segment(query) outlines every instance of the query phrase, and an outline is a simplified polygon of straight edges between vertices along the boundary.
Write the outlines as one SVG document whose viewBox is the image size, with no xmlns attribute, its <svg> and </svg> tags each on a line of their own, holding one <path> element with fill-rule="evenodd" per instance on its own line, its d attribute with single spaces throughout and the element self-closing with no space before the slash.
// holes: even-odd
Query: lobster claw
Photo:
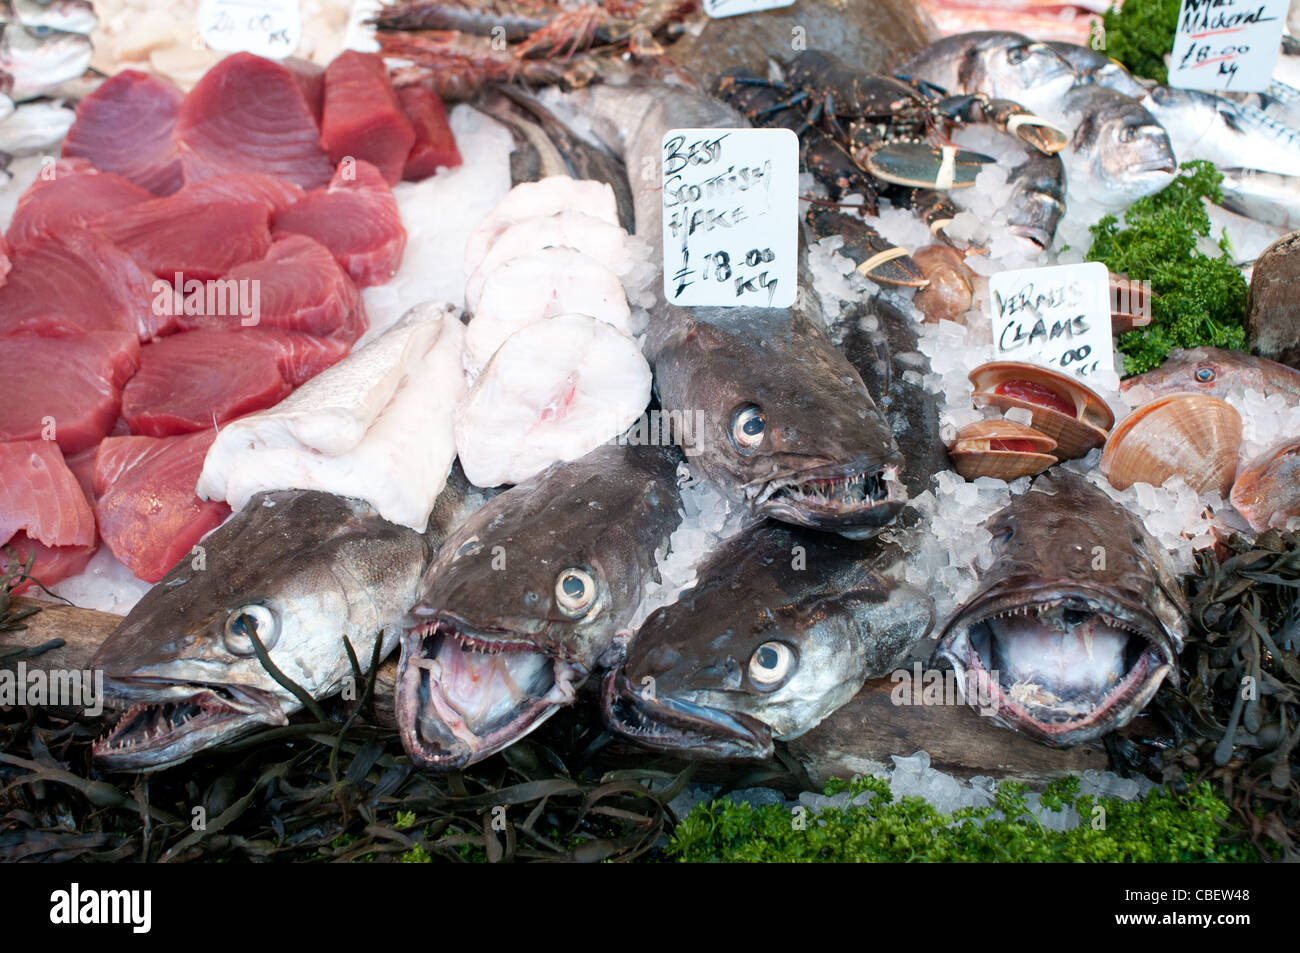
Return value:
<svg viewBox="0 0 1300 953">
<path fill-rule="evenodd" d="M 895 246 L 860 217 L 827 206 L 814 206 L 807 212 L 807 221 L 816 235 L 823 238 L 838 234 L 844 240 L 839 252 L 854 263 L 856 272 L 864 277 L 883 285 L 920 288 L 929 284 L 916 262 L 905 249 Z"/>
<path fill-rule="evenodd" d="M 1012 101 L 1003 99 L 992 99 L 984 105 L 986 116 L 999 128 L 1013 134 L 1027 144 L 1048 155 L 1058 153 L 1068 145 L 1069 137 L 1065 131 L 1037 116 Z"/>
<path fill-rule="evenodd" d="M 906 186 L 942 190 L 972 186 L 982 166 L 997 161 L 992 157 L 948 144 L 937 148 L 923 142 L 899 142 L 895 141 L 873 145 L 864 150 L 864 154 L 855 157 L 865 170 L 884 181 Z"/>
</svg>

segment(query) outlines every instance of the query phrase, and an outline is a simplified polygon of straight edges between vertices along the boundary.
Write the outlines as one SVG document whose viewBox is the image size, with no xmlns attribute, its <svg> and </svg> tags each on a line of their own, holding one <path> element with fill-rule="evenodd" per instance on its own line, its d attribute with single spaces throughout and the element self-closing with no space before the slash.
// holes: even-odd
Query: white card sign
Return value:
<svg viewBox="0 0 1300 953">
<path fill-rule="evenodd" d="M 281 59 L 293 54 L 301 41 L 302 25 L 298 0 L 201 0 L 198 15 L 198 29 L 203 41 L 212 49 L 224 52 L 247 52 L 274 59 Z"/>
<path fill-rule="evenodd" d="M 669 303 L 687 307 L 713 306 L 790 307 L 796 299 L 798 271 L 798 138 L 789 129 L 674 129 L 664 135 L 662 147 L 664 293 Z"/>
<path fill-rule="evenodd" d="M 713 18 L 721 18 L 791 6 L 796 0 L 704 0 L 703 6 L 707 15 Z"/>
<path fill-rule="evenodd" d="M 1093 262 L 1002 272 L 988 278 L 993 332 L 993 359 L 1038 364 L 1087 380 L 1114 369 L 1108 270 L 1103 263 Z"/>
<path fill-rule="evenodd" d="M 1168 84 L 1173 87 L 1204 90 L 1263 91 L 1269 84 L 1280 46 L 1289 0 L 1182 0 L 1170 62 Z"/>
</svg>

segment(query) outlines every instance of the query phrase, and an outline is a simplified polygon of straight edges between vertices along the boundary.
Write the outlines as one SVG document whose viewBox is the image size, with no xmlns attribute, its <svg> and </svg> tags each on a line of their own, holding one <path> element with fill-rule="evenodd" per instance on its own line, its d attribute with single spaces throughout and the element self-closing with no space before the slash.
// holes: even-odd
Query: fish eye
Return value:
<svg viewBox="0 0 1300 953">
<path fill-rule="evenodd" d="M 1021 45 L 1010 48 L 1007 53 L 1007 59 L 1012 65 L 1017 65 L 1023 62 L 1029 56 L 1029 47 Z"/>
<path fill-rule="evenodd" d="M 743 454 L 752 454 L 762 442 L 766 428 L 766 417 L 757 405 L 747 404 L 738 409 L 733 416 L 731 431 L 731 439 L 736 449 Z"/>
<path fill-rule="evenodd" d="M 555 589 L 556 602 L 562 612 L 573 619 L 590 615 L 596 607 L 597 585 L 592 576 L 583 569 L 572 567 L 562 571 L 557 578 Z"/>
<path fill-rule="evenodd" d="M 1214 381 L 1217 375 L 1213 367 L 1206 365 L 1199 365 L 1194 372 L 1194 377 L 1197 382 L 1202 383 L 1209 383 Z"/>
<path fill-rule="evenodd" d="M 1119 136 L 1122 142 L 1131 142 L 1137 137 L 1137 128 L 1133 126 L 1124 126 L 1121 130 Z"/>
<path fill-rule="evenodd" d="M 795 657 L 788 645 L 778 641 L 770 641 L 761 644 L 754 652 L 749 661 L 748 670 L 750 679 L 759 687 L 773 687 L 784 680 L 791 669 Z"/>
<path fill-rule="evenodd" d="M 223 641 L 228 651 L 239 657 L 254 657 L 256 652 L 249 634 L 254 631 L 268 652 L 272 649 L 278 640 L 279 630 L 278 619 L 272 610 L 262 604 L 250 604 L 241 607 L 230 614 L 225 622 Z"/>
</svg>

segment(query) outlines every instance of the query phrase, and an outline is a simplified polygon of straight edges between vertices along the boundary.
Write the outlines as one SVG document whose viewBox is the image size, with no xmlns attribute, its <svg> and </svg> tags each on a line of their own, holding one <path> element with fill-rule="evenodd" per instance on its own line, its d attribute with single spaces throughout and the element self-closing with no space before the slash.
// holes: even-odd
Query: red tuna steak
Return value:
<svg viewBox="0 0 1300 953">
<path fill-rule="evenodd" d="M 170 195 L 183 185 L 181 163 L 173 135 L 184 94 L 165 80 L 134 70 L 125 70 L 108 79 L 91 95 L 82 100 L 77 108 L 77 118 L 64 141 L 62 151 L 63 156 L 85 158 L 102 171 L 116 173 L 158 196 Z"/>
<path fill-rule="evenodd" d="M 216 431 L 210 429 L 190 434 L 160 438 L 133 436 L 106 438 L 100 446 L 95 469 L 95 512 L 101 536 L 116 557 L 143 581 L 155 583 L 177 562 L 188 555 L 202 536 L 223 522 L 231 510 L 224 502 L 204 501 L 194 495 L 195 484 Z"/>
<path fill-rule="evenodd" d="M 247 53 L 236 53 L 220 61 L 208 71 L 182 102 L 175 133 L 187 183 L 235 172 L 261 172 L 279 177 L 307 189 L 323 187 L 329 180 L 333 167 L 319 140 L 320 134 L 312 103 L 298 74 L 281 64 Z"/>
<path fill-rule="evenodd" d="M 57 235 L 41 235 L 14 249 L 10 274 L 0 289 L 0 335 L 25 331 L 50 336 L 81 334 L 91 330 L 127 330 L 144 340 L 165 331 L 172 322 L 168 316 L 154 313 L 152 284 L 154 277 L 146 273 L 129 253 L 112 245 L 100 235 L 80 231 Z"/>
<path fill-rule="evenodd" d="M 142 348 L 140 369 L 122 392 L 122 414 L 134 434 L 162 437 L 214 427 L 240 416 L 272 406 L 288 395 L 296 386 L 346 355 L 347 343 L 293 332 L 252 329 L 245 331 L 193 331 L 165 338 Z"/>
<path fill-rule="evenodd" d="M 397 94 L 402 107 L 416 134 L 415 142 L 406 160 L 402 177 L 408 181 L 419 181 L 433 175 L 440 167 L 453 168 L 462 164 L 462 159 L 452 133 L 445 107 L 440 97 L 431 88 L 419 85 L 398 88 Z"/>
<path fill-rule="evenodd" d="M 382 58 L 375 54 L 348 50 L 342 53 L 331 62 L 325 72 L 325 92 L 321 142 L 336 167 L 345 157 L 368 161 L 376 167 L 390 186 L 401 180 L 405 163 L 415 141 L 416 134 L 405 114 L 390 81 Z"/>
<path fill-rule="evenodd" d="M 131 254 L 141 265 L 163 280 L 173 281 L 179 273 L 184 281 L 216 279 L 235 266 L 264 257 L 271 244 L 268 222 L 270 199 L 257 193 L 244 198 L 224 197 L 200 186 L 184 188 L 171 196 L 142 203 L 98 217 L 90 223 L 90 228 Z"/>
<path fill-rule="evenodd" d="M 6 235 L 12 244 L 20 244 L 44 233 L 54 233 L 83 228 L 94 218 L 154 198 L 151 193 L 118 174 L 101 172 L 85 159 L 75 158 L 58 160 L 49 171 L 49 177 L 40 175 L 20 198 Z"/>
<path fill-rule="evenodd" d="M 0 338 L 0 350 L 4 355 L 7 367 L 4 386 L 0 388 L 0 442 L 51 438 L 69 455 L 93 446 L 112 430 L 118 418 L 122 387 L 136 370 L 141 349 L 134 334 L 118 331 L 91 331 L 77 337 L 45 338 L 29 335 Z"/>
<path fill-rule="evenodd" d="M 196 306 L 187 306 L 177 319 L 183 329 L 203 328 L 236 331 L 246 327 L 276 328 L 332 338 L 350 344 L 363 334 L 368 325 L 357 288 L 327 248 L 305 235 L 287 234 L 276 238 L 265 260 L 245 264 L 233 269 L 221 280 L 225 283 L 233 282 L 244 302 L 255 306 L 232 314 L 230 308 L 223 314 L 205 313 Z M 252 310 L 256 310 L 256 325 L 244 325 L 244 320 L 253 320 Z"/>
<path fill-rule="evenodd" d="M 400 265 L 407 238 L 391 190 L 380 172 L 367 161 L 342 162 L 327 190 L 313 191 L 274 219 L 274 234 L 293 233 L 306 235 L 325 245 L 357 284 L 362 287 L 383 284 L 392 278 Z"/>
<path fill-rule="evenodd" d="M 24 565 L 30 555 L 34 559 L 29 574 L 44 585 L 52 585 L 82 571 L 97 547 L 94 516 L 78 482 L 65 463 L 57 446 L 48 440 L 0 443 L 0 543 L 14 550 L 17 564 Z M 9 570 L 7 554 L 0 552 L 0 570 Z M 21 593 L 31 585 L 23 584 L 14 590 Z"/>
<path fill-rule="evenodd" d="M 15 552 L 15 566 L 26 566 L 30 557 L 29 580 L 14 587 L 13 594 L 22 594 L 36 588 L 34 580 L 45 586 L 50 586 L 83 572 L 98 548 L 97 542 L 84 546 L 62 546 L 50 547 L 30 539 L 26 534 L 19 532 L 5 545 Z M 8 572 L 10 567 L 7 554 L 0 550 L 0 572 Z"/>
<path fill-rule="evenodd" d="M 19 532 L 25 532 L 29 538 L 49 546 L 88 546 L 95 542 L 95 523 L 90 507 L 78 482 L 65 463 L 57 444 L 43 439 L 0 443 L 0 545 L 6 542 Z"/>
</svg>

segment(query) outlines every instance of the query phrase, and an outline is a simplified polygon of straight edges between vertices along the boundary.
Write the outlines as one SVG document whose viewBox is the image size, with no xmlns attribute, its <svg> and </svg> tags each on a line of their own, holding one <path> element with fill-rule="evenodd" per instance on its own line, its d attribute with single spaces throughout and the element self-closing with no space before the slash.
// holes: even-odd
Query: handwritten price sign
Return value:
<svg viewBox="0 0 1300 953">
<path fill-rule="evenodd" d="M 993 331 L 993 359 L 1038 364 L 1087 380 L 1113 369 L 1108 269 L 1099 262 L 1001 272 L 989 278 Z"/>
<path fill-rule="evenodd" d="M 669 302 L 682 306 L 790 307 L 797 292 L 798 191 L 798 139 L 789 129 L 675 129 L 664 135 L 662 148 L 664 292 Z"/>
<path fill-rule="evenodd" d="M 200 0 L 198 26 L 201 37 L 210 48 L 224 52 L 248 52 L 269 58 L 282 59 L 292 54 L 297 48 L 301 39 L 302 27 L 298 0 Z"/>
<path fill-rule="evenodd" d="M 1279 49 L 1289 0 L 1183 0 L 1169 68 L 1169 85 L 1180 88 L 1206 90 L 1261 91 L 1268 85 Z"/>
</svg>

